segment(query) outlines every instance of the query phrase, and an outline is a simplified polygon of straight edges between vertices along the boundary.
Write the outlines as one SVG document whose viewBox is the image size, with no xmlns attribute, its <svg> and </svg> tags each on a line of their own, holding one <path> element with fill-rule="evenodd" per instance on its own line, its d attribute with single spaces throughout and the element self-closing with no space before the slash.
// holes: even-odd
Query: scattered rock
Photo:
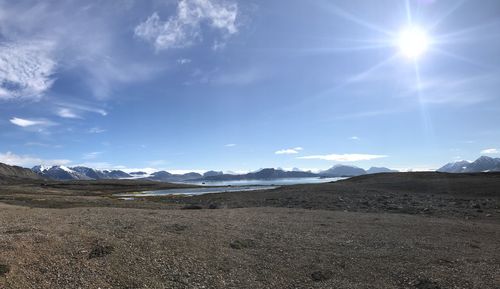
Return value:
<svg viewBox="0 0 500 289">
<path fill-rule="evenodd" d="M 10 267 L 9 266 L 4 264 L 0 264 L 0 277 L 2 277 L 6 275 L 10 271 Z"/>
<path fill-rule="evenodd" d="M 218 209 L 219 207 L 219 205 L 215 203 L 213 203 L 209 205 L 209 209 Z"/>
<path fill-rule="evenodd" d="M 96 244 L 92 249 L 89 254 L 88 257 L 88 259 L 98 258 L 105 257 L 105 256 L 110 254 L 114 251 L 114 247 L 110 245 L 106 245 Z"/>
<path fill-rule="evenodd" d="M 203 207 L 199 205 L 187 205 L 182 208 L 180 209 L 185 210 L 198 210 L 203 209 Z"/>
<path fill-rule="evenodd" d="M 331 274 L 329 272 L 321 271 L 316 271 L 311 274 L 311 279 L 316 282 L 326 281 L 327 280 L 331 278 Z"/>
<path fill-rule="evenodd" d="M 256 245 L 254 240 L 250 239 L 245 239 L 241 240 L 236 240 L 230 243 L 230 247 L 234 249 L 238 249 L 252 248 Z"/>
</svg>

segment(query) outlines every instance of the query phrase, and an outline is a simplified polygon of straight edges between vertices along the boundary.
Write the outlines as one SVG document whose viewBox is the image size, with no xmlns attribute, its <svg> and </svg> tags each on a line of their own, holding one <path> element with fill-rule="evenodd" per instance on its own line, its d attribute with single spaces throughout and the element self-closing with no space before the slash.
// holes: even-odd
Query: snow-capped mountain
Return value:
<svg viewBox="0 0 500 289">
<path fill-rule="evenodd" d="M 87 180 L 92 179 L 76 171 L 65 166 L 56 166 L 48 167 L 40 166 L 36 166 L 31 169 L 43 178 L 58 180 Z"/>
<path fill-rule="evenodd" d="M 445 165 L 437 170 L 438 172 L 457 173 L 463 173 L 486 172 L 500 172 L 500 158 L 493 158 L 485 156 L 481 156 L 481 157 L 474 161 L 475 162 L 461 161 L 449 163 Z"/>
<path fill-rule="evenodd" d="M 92 180 L 109 179 L 113 179 L 130 178 L 131 176 L 123 171 L 115 170 L 110 171 L 106 170 L 103 171 L 81 166 L 74 167 L 58 166 L 47 167 L 41 166 L 36 166 L 31 169 L 39 175 L 44 178 L 56 180 Z"/>
</svg>

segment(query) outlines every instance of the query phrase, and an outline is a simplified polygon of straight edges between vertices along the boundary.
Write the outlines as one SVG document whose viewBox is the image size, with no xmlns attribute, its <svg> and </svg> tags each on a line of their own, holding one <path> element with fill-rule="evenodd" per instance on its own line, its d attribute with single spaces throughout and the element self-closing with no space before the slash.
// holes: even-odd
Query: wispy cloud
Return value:
<svg viewBox="0 0 500 289">
<path fill-rule="evenodd" d="M 308 156 L 298 157 L 298 159 L 310 159 L 325 160 L 329 161 L 348 162 L 364 161 L 389 157 L 386 155 L 364 154 L 329 154 L 327 155 L 314 155 Z"/>
<path fill-rule="evenodd" d="M 304 149 L 301 147 L 294 147 L 296 148 L 283 149 L 276 151 L 275 150 L 275 154 L 297 154 Z"/>
<path fill-rule="evenodd" d="M 212 75 L 206 75 L 208 81 L 216 85 L 246 85 L 254 83 L 259 81 L 263 79 L 268 76 L 267 72 L 262 71 L 256 68 L 251 68 L 247 69 L 244 69 L 240 71 L 230 71 L 222 73 L 217 72 Z"/>
<path fill-rule="evenodd" d="M 99 127 L 92 127 L 94 128 L 90 128 L 88 131 L 88 133 L 97 134 L 106 132 L 106 130 Z"/>
<path fill-rule="evenodd" d="M 230 143 L 228 144 L 223 145 L 226 147 L 234 147 L 238 144 Z"/>
<path fill-rule="evenodd" d="M 10 119 L 10 122 L 15 125 L 22 127 L 42 126 L 50 126 L 56 124 L 52 122 L 51 121 L 42 119 L 38 120 L 30 119 L 26 119 L 15 117 L 14 117 Z"/>
<path fill-rule="evenodd" d="M 83 112 L 86 112 L 98 114 L 102 116 L 107 116 L 108 112 L 104 109 L 99 107 L 95 107 L 90 105 L 74 103 L 65 102 L 61 102 L 57 104 L 61 107 L 59 111 L 63 111 L 68 112 L 72 114 L 78 115 Z"/>
<path fill-rule="evenodd" d="M 361 139 L 357 136 L 353 136 L 348 138 L 351 140 L 357 141 Z"/>
<path fill-rule="evenodd" d="M 99 157 L 99 156 L 103 154 L 103 152 L 97 151 L 93 152 L 90 152 L 83 155 L 82 159 L 89 160 L 95 159 Z"/>
<path fill-rule="evenodd" d="M 59 108 L 57 111 L 57 115 L 63 118 L 70 118 L 75 119 L 82 118 L 81 116 L 76 113 L 76 112 L 71 109 L 67 108 Z"/>
<path fill-rule="evenodd" d="M 236 3 L 213 0 L 181 0 L 178 5 L 176 14 L 165 21 L 161 20 L 157 12 L 153 13 L 146 21 L 139 24 L 135 29 L 135 35 L 139 38 L 152 43 L 157 51 L 166 49 L 175 48 L 186 47 L 191 45 L 201 38 L 201 23 L 208 22 L 211 27 L 220 30 L 226 35 L 231 35 L 237 33 L 236 19 L 238 14 L 238 7 Z"/>
<path fill-rule="evenodd" d="M 182 59 L 178 59 L 177 62 L 177 63 L 182 65 L 191 63 L 192 61 L 191 59 L 185 58 L 180 58 Z"/>
<path fill-rule="evenodd" d="M 489 149 L 485 149 L 481 151 L 481 154 L 500 154 L 500 150 L 495 148 L 491 148 Z"/>
<path fill-rule="evenodd" d="M 55 149 L 62 148 L 63 146 L 59 144 L 52 144 L 37 142 L 28 142 L 24 144 L 25 146 L 36 147 L 54 148 Z"/>
<path fill-rule="evenodd" d="M 18 155 L 11 152 L 4 153 L 0 153 L 0 162 L 10 165 L 14 165 L 27 167 L 31 167 L 37 165 L 43 165 L 47 166 L 58 165 L 66 165 L 71 163 L 71 160 L 61 159 L 44 159 L 36 157 L 25 155 Z"/>
<path fill-rule="evenodd" d="M 21 98 L 32 99 L 38 99 L 51 87 L 54 81 L 53 77 L 56 67 L 56 63 L 51 56 L 51 52 L 53 47 L 52 43 L 45 41 L 32 41 L 28 42 L 13 42 L 0 44 L 0 99 L 17 99 Z"/>
<path fill-rule="evenodd" d="M 164 165 L 168 164 L 168 162 L 164 160 L 152 160 L 148 162 L 148 166 L 155 167 L 163 166 Z"/>
</svg>

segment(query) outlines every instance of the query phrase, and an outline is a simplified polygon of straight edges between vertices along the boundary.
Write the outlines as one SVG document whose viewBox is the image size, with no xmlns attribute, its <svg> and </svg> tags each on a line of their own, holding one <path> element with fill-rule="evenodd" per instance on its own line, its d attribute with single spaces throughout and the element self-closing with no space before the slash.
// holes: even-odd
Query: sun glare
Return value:
<svg viewBox="0 0 500 289">
<path fill-rule="evenodd" d="M 400 32 L 398 40 L 398 44 L 401 54 L 411 59 L 416 59 L 420 57 L 428 49 L 429 43 L 429 38 L 427 34 L 424 30 L 419 27 L 415 26 L 411 26 L 404 29 Z"/>
</svg>

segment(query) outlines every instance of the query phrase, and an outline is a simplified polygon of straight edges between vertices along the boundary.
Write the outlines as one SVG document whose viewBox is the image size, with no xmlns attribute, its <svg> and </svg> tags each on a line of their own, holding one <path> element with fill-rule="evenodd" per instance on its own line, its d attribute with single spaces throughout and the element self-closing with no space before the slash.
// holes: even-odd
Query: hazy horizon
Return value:
<svg viewBox="0 0 500 289">
<path fill-rule="evenodd" d="M 40 165 L 87 166 L 100 169 L 142 170 L 151 169 L 178 172 L 230 171 L 244 173 L 266 167 L 320 171 L 341 163 L 366 169 L 373 166 L 402 170 L 433 170 L 456 160 L 473 160 L 482 155 L 500 157 L 500 81 L 500 21 L 498 17 L 500 2 L 495 0 L 476 1 L 328 1 L 196 0 L 104 1 L 0 1 L 0 162 L 25 167 Z"/>
</svg>

